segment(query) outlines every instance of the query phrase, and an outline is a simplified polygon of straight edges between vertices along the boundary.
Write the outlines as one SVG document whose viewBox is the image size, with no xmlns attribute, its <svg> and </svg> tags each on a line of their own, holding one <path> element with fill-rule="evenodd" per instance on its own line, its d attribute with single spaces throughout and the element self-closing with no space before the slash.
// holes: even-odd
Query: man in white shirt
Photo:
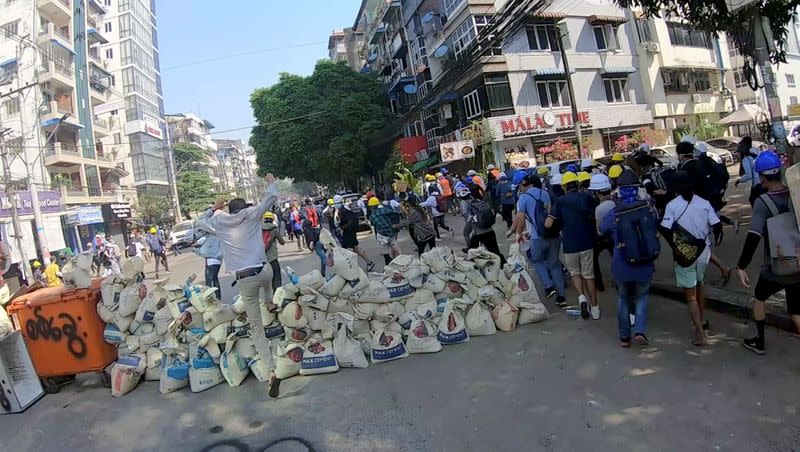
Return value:
<svg viewBox="0 0 800 452">
<path fill-rule="evenodd" d="M 271 354 L 269 341 L 266 337 L 262 322 L 259 292 L 263 290 L 266 297 L 268 310 L 278 309 L 272 302 L 272 270 L 267 261 L 264 249 L 261 224 L 263 216 L 275 203 L 278 197 L 278 190 L 273 174 L 266 175 L 267 187 L 264 197 L 258 205 L 251 205 L 241 198 L 235 198 L 228 203 L 228 212 L 213 213 L 225 207 L 225 200 L 219 198 L 212 207 L 200 216 L 214 228 L 216 236 L 219 240 L 226 268 L 235 274 L 236 284 L 244 302 L 250 327 L 250 335 L 260 356 L 270 373 L 269 384 L 269 397 L 278 397 L 280 381 L 274 374 L 275 365 Z"/>
</svg>

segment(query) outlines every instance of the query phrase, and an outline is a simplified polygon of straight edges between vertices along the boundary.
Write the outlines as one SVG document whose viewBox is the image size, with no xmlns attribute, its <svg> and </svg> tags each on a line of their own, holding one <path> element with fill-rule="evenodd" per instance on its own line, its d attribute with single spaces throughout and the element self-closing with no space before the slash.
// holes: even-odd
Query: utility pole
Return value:
<svg viewBox="0 0 800 452">
<path fill-rule="evenodd" d="M 175 168 L 169 124 L 168 120 L 165 117 L 166 145 L 167 167 L 170 190 L 170 197 L 172 202 L 173 216 L 176 224 L 180 223 L 182 218 L 181 216 L 180 209 L 177 187 L 176 173 Z"/>
<path fill-rule="evenodd" d="M 578 158 L 582 158 L 582 132 L 576 102 L 577 100 L 575 96 L 568 58 L 567 59 L 564 37 L 570 38 L 566 27 L 566 23 L 562 20 L 555 29 L 562 61 L 564 68 L 566 82 L 570 99 L 572 122 L 577 142 Z"/>
<path fill-rule="evenodd" d="M 22 239 L 22 228 L 20 224 L 17 208 L 17 197 L 11 187 L 11 172 L 10 163 L 8 157 L 8 151 L 5 144 L 5 135 L 10 129 L 0 130 L 0 156 L 2 159 L 4 174 L 4 187 L 6 196 L 11 205 L 12 220 L 12 224 L 14 231 L 16 244 L 19 251 L 21 260 L 20 264 L 27 282 L 33 275 L 30 267 L 30 263 L 26 255 Z"/>
<path fill-rule="evenodd" d="M 771 119 L 772 131 L 775 142 L 775 147 L 780 154 L 786 152 L 786 133 L 781 113 L 780 101 L 775 88 L 775 78 L 771 63 L 770 54 L 772 35 L 770 30 L 769 19 L 759 15 L 758 8 L 755 8 L 753 12 L 753 22 L 751 28 L 751 34 L 754 39 L 756 62 L 760 68 L 761 75 L 767 100 L 767 106 Z"/>
</svg>

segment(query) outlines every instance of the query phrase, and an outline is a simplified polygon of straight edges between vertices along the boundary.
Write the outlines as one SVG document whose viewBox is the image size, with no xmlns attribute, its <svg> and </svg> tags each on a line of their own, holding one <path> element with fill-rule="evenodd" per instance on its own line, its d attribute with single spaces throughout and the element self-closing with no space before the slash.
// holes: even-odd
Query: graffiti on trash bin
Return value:
<svg viewBox="0 0 800 452">
<path fill-rule="evenodd" d="M 29 340 L 35 341 L 39 339 L 59 342 L 63 339 L 66 339 L 67 350 L 76 358 L 81 359 L 85 357 L 87 353 L 87 347 L 85 342 L 78 333 L 77 323 L 71 315 L 66 313 L 58 314 L 57 319 L 65 321 L 59 326 L 54 326 L 55 317 L 46 318 L 40 314 L 42 307 L 36 307 L 34 310 L 35 319 L 29 319 L 26 323 L 25 327 L 27 336 Z"/>
</svg>

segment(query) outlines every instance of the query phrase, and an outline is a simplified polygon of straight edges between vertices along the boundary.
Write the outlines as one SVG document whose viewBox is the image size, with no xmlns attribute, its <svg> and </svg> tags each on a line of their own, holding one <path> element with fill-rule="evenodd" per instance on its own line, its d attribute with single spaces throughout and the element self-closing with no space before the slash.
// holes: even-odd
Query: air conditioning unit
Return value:
<svg viewBox="0 0 800 452">
<path fill-rule="evenodd" d="M 644 44 L 647 51 L 647 52 L 655 54 L 656 53 L 660 53 L 661 49 L 660 48 L 660 44 L 658 43 L 653 42 L 649 42 Z"/>
<path fill-rule="evenodd" d="M 702 95 L 700 94 L 692 94 L 692 102 L 695 103 L 701 103 L 702 101 Z"/>
</svg>

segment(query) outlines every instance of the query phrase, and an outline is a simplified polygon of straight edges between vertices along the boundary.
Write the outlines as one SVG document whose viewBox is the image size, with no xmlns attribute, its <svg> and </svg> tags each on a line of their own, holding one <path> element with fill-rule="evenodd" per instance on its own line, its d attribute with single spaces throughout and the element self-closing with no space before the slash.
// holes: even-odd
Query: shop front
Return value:
<svg viewBox="0 0 800 452">
<path fill-rule="evenodd" d="M 571 109 L 544 109 L 532 114 L 501 116 L 488 119 L 495 143 L 495 160 L 507 168 L 525 168 L 546 161 L 580 158 L 574 145 L 575 139 Z M 582 130 L 584 156 L 600 157 L 610 150 L 605 144 L 609 135 L 631 132 L 643 127 L 652 127 L 653 119 L 648 106 L 639 104 L 578 109 L 578 121 Z M 564 142 L 571 151 L 565 152 L 559 147 Z"/>
<path fill-rule="evenodd" d="M 67 244 L 74 252 L 83 252 L 88 250 L 87 245 L 93 241 L 97 234 L 104 236 L 106 229 L 100 205 L 88 205 L 68 209 L 65 219 L 65 233 L 67 240 Z"/>
<path fill-rule="evenodd" d="M 106 227 L 106 233 L 112 236 L 115 242 L 122 248 L 127 245 L 127 233 L 128 223 L 132 215 L 131 203 L 112 203 L 112 204 L 102 204 L 102 214 Z"/>
</svg>

